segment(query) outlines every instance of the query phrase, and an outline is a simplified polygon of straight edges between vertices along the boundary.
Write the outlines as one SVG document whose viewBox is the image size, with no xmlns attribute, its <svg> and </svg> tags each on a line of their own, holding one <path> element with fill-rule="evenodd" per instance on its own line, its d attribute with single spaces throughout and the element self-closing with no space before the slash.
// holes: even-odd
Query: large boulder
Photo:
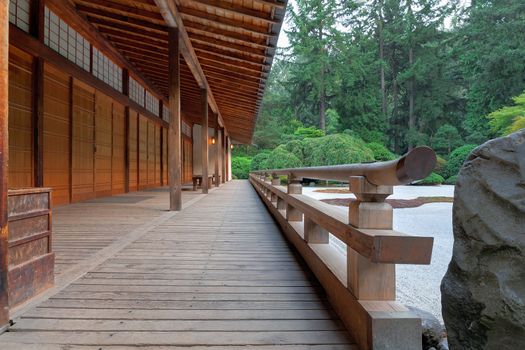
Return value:
<svg viewBox="0 0 525 350">
<path fill-rule="evenodd" d="M 506 137 L 492 140 L 473 150 L 465 162 L 460 172 L 456 186 L 453 213 L 454 246 L 452 259 L 441 285 L 442 299 L 442 311 L 451 350 L 484 349 L 510 350 L 525 349 L 525 129 Z"/>
</svg>

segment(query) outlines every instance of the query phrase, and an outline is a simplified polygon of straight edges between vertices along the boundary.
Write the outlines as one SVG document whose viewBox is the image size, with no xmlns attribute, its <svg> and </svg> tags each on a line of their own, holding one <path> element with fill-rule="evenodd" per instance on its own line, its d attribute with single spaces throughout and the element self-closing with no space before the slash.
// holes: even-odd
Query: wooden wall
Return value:
<svg viewBox="0 0 525 350">
<path fill-rule="evenodd" d="M 127 187 L 131 191 L 167 185 L 167 132 L 160 124 L 130 109 L 128 124 L 126 126 L 126 107 L 95 88 L 65 73 L 57 67 L 46 63 L 43 70 L 43 134 L 42 138 L 43 152 L 43 185 L 53 189 L 52 196 L 54 206 L 99 197 L 124 193 Z M 11 46 L 9 61 L 9 145 L 10 149 L 9 188 L 33 187 L 35 183 L 35 169 L 37 162 L 35 154 L 35 143 L 36 125 L 33 101 L 34 71 L 34 57 Z M 191 141 L 184 140 L 184 150 L 191 148 Z M 191 169 L 182 171 L 190 174 L 184 181 L 191 182 Z M 186 167 L 191 167 L 191 161 L 186 156 L 184 163 Z"/>
<path fill-rule="evenodd" d="M 49 65 L 45 65 L 44 73 L 44 102 L 43 141 L 44 145 L 43 154 L 44 186 L 49 187 L 53 189 L 52 196 L 53 204 L 60 204 L 69 203 L 70 199 L 70 188 L 71 184 L 70 163 L 71 134 L 70 111 L 71 85 L 69 76 L 57 69 Z"/>
<path fill-rule="evenodd" d="M 182 139 L 183 143 L 182 152 L 182 183 L 191 183 L 193 176 L 193 142 L 191 138 L 184 136 Z"/>
<path fill-rule="evenodd" d="M 14 49 L 10 51 L 9 60 L 9 167 L 9 184 L 11 188 L 31 187 L 34 181 L 33 158 L 33 128 L 32 105 L 32 72 L 33 58 L 29 55 L 19 50 Z"/>
</svg>

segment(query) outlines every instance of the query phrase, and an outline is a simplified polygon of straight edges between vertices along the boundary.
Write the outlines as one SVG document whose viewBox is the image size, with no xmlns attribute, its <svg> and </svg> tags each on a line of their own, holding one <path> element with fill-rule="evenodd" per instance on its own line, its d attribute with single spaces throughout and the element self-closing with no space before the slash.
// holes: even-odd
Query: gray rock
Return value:
<svg viewBox="0 0 525 350">
<path fill-rule="evenodd" d="M 525 129 L 506 137 L 492 140 L 475 149 L 469 156 L 459 174 L 455 192 L 453 211 L 454 246 L 452 259 L 441 285 L 443 317 L 447 331 L 450 350 L 483 350 L 487 349 L 508 350 L 525 349 Z"/>
<path fill-rule="evenodd" d="M 439 349 L 439 345 L 440 343 L 446 335 L 445 327 L 441 323 L 434 315 L 428 312 L 411 306 L 407 306 L 408 309 L 415 314 L 421 319 L 422 327 L 422 340 L 423 350 Z"/>
</svg>

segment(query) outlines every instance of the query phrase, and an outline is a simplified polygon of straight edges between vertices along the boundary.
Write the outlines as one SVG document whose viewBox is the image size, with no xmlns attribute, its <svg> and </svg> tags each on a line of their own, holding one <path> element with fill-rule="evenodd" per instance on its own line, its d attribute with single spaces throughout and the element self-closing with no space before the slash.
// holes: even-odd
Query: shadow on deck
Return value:
<svg viewBox="0 0 525 350">
<path fill-rule="evenodd" d="M 184 211 L 177 213 L 164 211 L 168 203 L 168 190 L 145 191 L 61 207 L 54 210 L 54 249 L 57 255 L 56 286 L 33 301 L 14 310 L 16 324 L 0 337 L 1 349 L 114 349 L 140 346 L 145 348 L 166 347 L 229 348 L 233 346 L 288 349 L 353 349 L 352 340 L 337 317 L 332 311 L 314 277 L 288 246 L 278 227 L 248 181 L 232 181 L 204 196 L 197 192 L 183 192 Z"/>
</svg>

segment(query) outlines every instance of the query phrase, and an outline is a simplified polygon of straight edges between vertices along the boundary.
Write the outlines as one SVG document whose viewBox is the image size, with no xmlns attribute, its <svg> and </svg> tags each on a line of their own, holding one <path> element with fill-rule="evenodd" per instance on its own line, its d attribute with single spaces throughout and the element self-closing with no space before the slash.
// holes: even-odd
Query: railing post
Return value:
<svg viewBox="0 0 525 350">
<path fill-rule="evenodd" d="M 356 195 L 356 200 L 350 203 L 349 210 L 349 224 L 355 227 L 363 229 L 392 229 L 393 215 L 392 207 L 384 200 L 393 193 L 393 186 L 379 186 L 372 184 L 363 176 L 353 176 L 349 178 L 350 191 Z M 358 300 L 395 300 L 395 264 L 379 264 L 371 262 L 348 246 L 347 253 L 347 286 Z"/>
<path fill-rule="evenodd" d="M 302 194 L 302 189 L 301 180 L 296 178 L 291 174 L 288 176 L 288 180 L 287 193 L 290 194 Z M 302 221 L 303 217 L 303 213 L 287 203 L 286 208 L 286 220 L 289 221 L 298 222 Z"/>
<path fill-rule="evenodd" d="M 280 186 L 281 182 L 279 176 L 275 174 L 272 174 L 272 178 L 271 182 L 272 186 Z M 277 202 L 278 202 L 278 196 L 273 192 L 271 192 L 271 197 L 270 199 L 272 203 Z"/>
<path fill-rule="evenodd" d="M 304 222 L 304 240 L 308 243 L 321 244 L 325 244 L 329 243 L 329 232 L 325 229 L 318 225 L 307 217 L 305 215 Z"/>
</svg>

